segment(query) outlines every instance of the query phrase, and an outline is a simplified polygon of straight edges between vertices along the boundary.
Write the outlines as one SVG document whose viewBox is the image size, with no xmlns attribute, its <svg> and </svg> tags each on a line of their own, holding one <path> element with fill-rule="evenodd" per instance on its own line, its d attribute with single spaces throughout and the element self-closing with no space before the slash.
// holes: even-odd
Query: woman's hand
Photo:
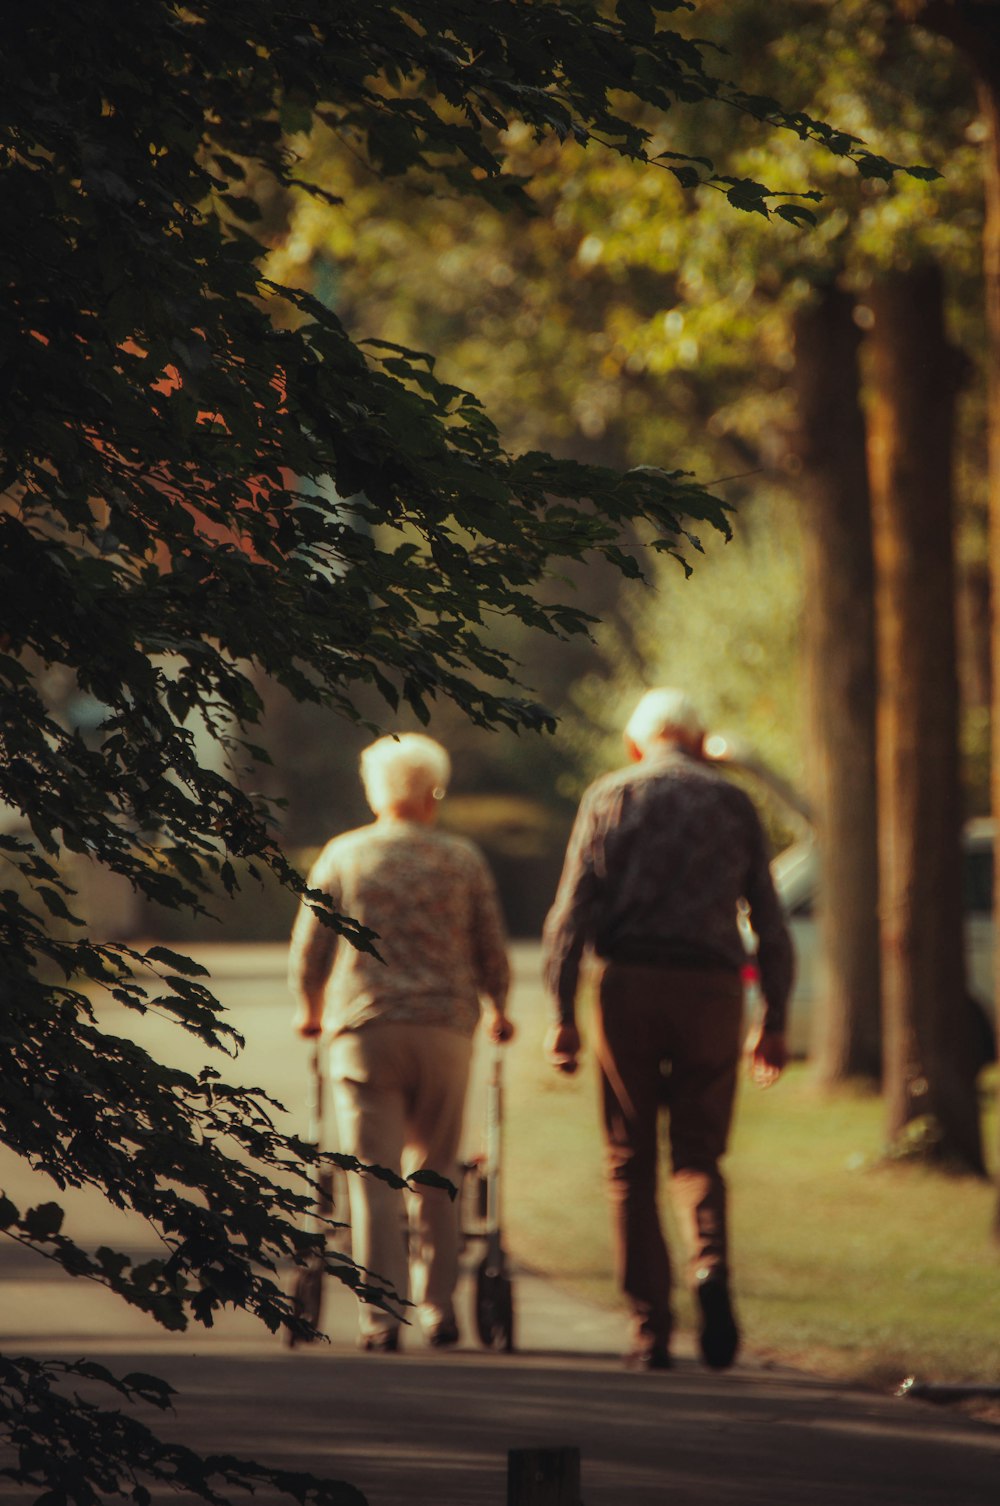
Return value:
<svg viewBox="0 0 1000 1506">
<path fill-rule="evenodd" d="M 293 1028 L 298 1035 L 305 1039 L 316 1039 L 322 1035 L 323 1028 L 322 1017 L 315 1014 L 315 1012 L 303 1007 L 296 1016 L 293 1022 Z"/>
<path fill-rule="evenodd" d="M 514 1022 L 502 1011 L 494 1007 L 488 1011 L 485 1021 L 485 1027 L 489 1039 L 496 1044 L 503 1044 L 508 1042 L 514 1037 L 516 1030 Z"/>
</svg>

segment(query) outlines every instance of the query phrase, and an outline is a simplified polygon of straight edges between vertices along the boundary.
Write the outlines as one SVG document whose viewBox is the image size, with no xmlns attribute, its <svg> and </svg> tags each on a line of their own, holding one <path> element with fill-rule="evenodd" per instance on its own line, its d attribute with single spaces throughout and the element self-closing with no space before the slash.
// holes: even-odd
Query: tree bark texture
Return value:
<svg viewBox="0 0 1000 1506">
<path fill-rule="evenodd" d="M 991 648 L 991 808 L 995 816 L 1000 810 L 1000 671 L 1000 536 L 1000 47 L 993 45 L 979 56 L 978 95 L 987 129 L 984 151 L 985 218 L 983 236 L 984 293 L 989 355 L 987 403 L 988 419 L 989 514 L 989 543 L 991 598 L 990 644 Z M 1000 843 L 994 843 L 994 924 L 997 918 L 997 898 L 1000 894 Z M 995 1016 L 1000 1022 L 1000 969 L 995 969 Z M 1000 1240 L 1000 1206 L 998 1202 L 994 1223 L 995 1236 Z"/>
<path fill-rule="evenodd" d="M 1000 811 L 1000 706 L 1000 677 L 995 668 L 1000 662 L 1000 0 L 899 0 L 899 8 L 906 18 L 950 39 L 965 55 L 977 79 L 980 106 L 987 128 L 983 159 L 986 214 L 983 239 L 986 326 L 988 334 L 988 391 L 990 534 L 992 693 L 991 797 L 993 813 Z M 1000 895 L 1000 846 L 994 848 L 994 895 Z M 995 1005 L 1000 1020 L 1000 970 L 996 973 Z M 1000 1202 L 995 1215 L 995 1233 L 1000 1240 Z"/>
<path fill-rule="evenodd" d="M 897 0 L 896 10 L 904 20 L 919 25 L 951 41 L 965 53 L 977 71 L 995 69 L 1000 59 L 1000 0 Z"/>
<path fill-rule="evenodd" d="M 983 1164 L 974 1061 L 964 974 L 952 487 L 953 419 L 959 361 L 945 334 L 942 281 L 936 267 L 884 274 L 872 290 L 870 459 L 876 554 L 879 664 L 878 753 L 882 975 L 886 1104 L 890 1144 L 981 1175 Z"/>
<path fill-rule="evenodd" d="M 979 711 L 990 708 L 992 700 L 992 659 L 990 643 L 991 586 L 988 561 L 969 562 L 958 572 L 959 671 L 962 707 Z"/>
<path fill-rule="evenodd" d="M 877 821 L 875 746 L 876 679 L 872 529 L 864 419 L 860 403 L 859 332 L 853 320 L 854 299 L 831 286 L 796 314 L 794 324 L 797 425 L 791 441 L 801 463 L 800 496 L 804 515 L 805 633 L 813 798 L 816 817 L 820 880 L 819 926 L 825 992 L 815 1047 L 820 1080 L 831 1086 L 852 1078 L 877 1082 L 881 1071 Z"/>
</svg>

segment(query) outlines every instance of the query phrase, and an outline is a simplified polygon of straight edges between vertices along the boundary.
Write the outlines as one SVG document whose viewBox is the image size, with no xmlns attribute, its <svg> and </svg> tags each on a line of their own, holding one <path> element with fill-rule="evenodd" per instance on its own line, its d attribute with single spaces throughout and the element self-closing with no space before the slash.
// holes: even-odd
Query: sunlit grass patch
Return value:
<svg viewBox="0 0 1000 1506">
<path fill-rule="evenodd" d="M 819 1093 L 807 1066 L 797 1065 L 768 1093 L 742 1084 L 727 1170 L 730 1185 L 733 1263 L 738 1303 L 750 1352 L 853 1380 L 889 1385 L 912 1373 L 929 1380 L 1000 1383 L 1000 1246 L 995 1241 L 996 1186 L 973 1178 L 943 1176 L 916 1165 L 883 1163 L 883 1105 L 876 1096 L 847 1093 L 832 1097 Z M 599 1301 L 615 1304 L 593 1058 L 588 1050 L 578 1076 L 559 1079 L 543 1060 L 541 1046 L 546 1022 L 539 995 L 532 994 L 533 1013 L 520 1017 L 521 1035 L 508 1065 L 506 1225 L 515 1257 Z M 988 1153 L 996 1160 L 996 1071 L 982 1080 Z M 678 1300 L 680 1320 L 691 1322 L 685 1293 Z"/>
</svg>

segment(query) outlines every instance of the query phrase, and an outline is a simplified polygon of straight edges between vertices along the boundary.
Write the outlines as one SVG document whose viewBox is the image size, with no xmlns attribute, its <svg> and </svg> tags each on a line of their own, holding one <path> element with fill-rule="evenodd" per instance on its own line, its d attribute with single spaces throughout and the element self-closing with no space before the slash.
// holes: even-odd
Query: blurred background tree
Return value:
<svg viewBox="0 0 1000 1506">
<path fill-rule="evenodd" d="M 975 87 L 980 116 L 976 133 L 983 146 L 981 159 L 985 205 L 982 245 L 984 336 L 986 351 L 984 392 L 988 505 L 989 579 L 993 600 L 990 631 L 991 660 L 994 666 L 1000 651 L 1000 613 L 995 606 L 1000 587 L 1000 350 L 1000 7 L 995 0 L 897 0 L 898 13 L 923 33 L 944 38 L 962 60 Z M 993 737 L 990 757 L 992 806 L 995 812 L 1000 795 L 1000 739 Z M 1000 713 L 1000 677 L 993 671 L 990 702 L 994 726 Z M 994 849 L 994 897 L 1000 889 L 1000 854 Z M 998 977 L 994 1001 L 1000 1012 L 1000 981 Z M 1000 1204 L 996 1214 L 996 1231 L 1000 1238 Z"/>
<path fill-rule="evenodd" d="M 467 795 L 520 791 L 552 809 L 616 757 L 617 725 L 627 703 L 650 681 L 673 680 L 695 690 L 711 726 L 740 734 L 786 778 L 806 787 L 815 809 L 828 995 L 816 1056 L 823 1081 L 881 1081 L 883 999 L 888 1023 L 889 1140 L 911 1143 L 929 1131 L 935 1154 L 981 1169 L 972 1086 L 978 1064 L 966 1033 L 960 909 L 960 816 L 987 810 L 988 661 L 985 454 L 981 263 L 983 118 L 966 70 L 947 42 L 908 25 L 892 3 L 711 1 L 687 24 L 751 65 L 760 93 L 780 93 L 907 162 L 930 157 L 944 181 L 867 178 L 859 188 L 849 163 L 804 141 L 745 133 L 735 146 L 726 113 L 709 106 L 695 135 L 672 122 L 671 147 L 724 157 L 731 177 L 818 186 L 826 197 L 817 228 L 778 227 L 753 213 L 734 223 L 723 193 L 706 187 L 687 197 L 676 179 L 514 128 L 504 140 L 514 170 L 531 176 L 530 204 L 512 220 L 483 210 L 471 223 L 458 204 L 414 186 L 387 193 L 332 133 L 309 145 L 308 167 L 349 204 L 346 214 L 305 202 L 272 226 L 275 269 L 334 303 L 351 327 L 442 350 L 442 371 L 480 391 L 509 441 L 612 464 L 666 464 L 678 452 L 732 504 L 739 521 L 734 543 L 713 545 L 686 585 L 666 560 L 651 594 L 599 567 L 572 573 L 578 599 L 603 622 L 592 645 L 532 647 L 526 675 L 563 720 L 562 736 L 525 745 L 440 729 L 461 748 L 458 766 Z M 901 442 L 908 469 L 885 470 L 886 425 L 914 400 L 912 377 L 933 364 L 933 425 L 918 422 Z M 926 335 L 910 362 L 878 362 L 889 320 L 886 288 L 910 291 L 909 323 Z M 506 647 L 523 658 L 525 641 L 500 631 Z M 911 571 L 892 574 L 905 546 Z M 877 687 L 881 685 L 881 727 L 876 758 Z"/>
</svg>

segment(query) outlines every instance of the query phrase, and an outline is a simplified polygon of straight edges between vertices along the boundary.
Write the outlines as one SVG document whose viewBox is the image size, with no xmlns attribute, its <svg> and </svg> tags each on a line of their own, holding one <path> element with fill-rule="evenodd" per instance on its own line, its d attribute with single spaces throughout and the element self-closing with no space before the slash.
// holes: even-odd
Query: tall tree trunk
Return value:
<svg viewBox="0 0 1000 1506">
<path fill-rule="evenodd" d="M 988 335 L 988 399 L 991 593 L 992 705 L 991 797 L 994 815 L 1000 813 L 1000 650 L 1000 3 L 996 0 L 896 0 L 904 17 L 950 39 L 966 56 L 977 78 L 980 105 L 987 127 L 983 161 L 986 208 L 983 243 L 986 324 Z M 1000 896 L 1000 844 L 994 844 L 994 896 Z M 996 970 L 995 1005 L 1000 1020 L 1000 970 Z M 995 1214 L 995 1233 L 1000 1239 L 1000 1203 Z"/>
<path fill-rule="evenodd" d="M 820 1079 L 830 1086 L 852 1078 L 877 1082 L 881 1072 L 877 822 L 875 735 L 876 683 L 872 530 L 864 422 L 859 396 L 858 330 L 853 319 L 854 300 L 831 286 L 795 314 L 794 324 L 797 425 L 791 443 L 801 463 L 800 494 L 805 515 L 804 548 L 806 613 L 805 636 L 813 776 L 820 875 L 820 935 L 825 989 L 816 1052 Z"/>
<path fill-rule="evenodd" d="M 992 658 L 990 650 L 991 585 L 988 561 L 977 560 L 960 567 L 958 578 L 959 668 L 961 700 L 962 707 L 978 712 L 988 711 L 992 701 Z"/>
<path fill-rule="evenodd" d="M 990 635 L 992 666 L 991 681 L 991 807 L 995 817 L 1000 811 L 1000 618 L 1000 40 L 995 33 L 998 23 L 994 18 L 992 44 L 979 55 L 978 94 L 988 131 L 984 147 L 984 180 L 986 209 L 983 238 L 984 290 L 989 350 L 988 380 L 989 547 L 991 590 L 991 620 Z M 994 842 L 994 924 L 997 918 L 997 898 L 1000 894 L 1000 843 Z M 1000 968 L 995 971 L 995 1017 L 1000 1022 Z M 994 1234 L 1000 1240 L 1000 1201 L 994 1219 Z"/>
<path fill-rule="evenodd" d="M 918 1152 L 947 1166 L 982 1174 L 984 1169 L 964 967 L 952 497 L 952 442 L 958 359 L 945 334 L 942 281 L 935 267 L 885 274 L 869 296 L 875 318 L 871 339 L 873 390 L 870 449 L 878 590 L 880 685 L 878 724 L 885 1084 L 890 1145 Z"/>
</svg>

